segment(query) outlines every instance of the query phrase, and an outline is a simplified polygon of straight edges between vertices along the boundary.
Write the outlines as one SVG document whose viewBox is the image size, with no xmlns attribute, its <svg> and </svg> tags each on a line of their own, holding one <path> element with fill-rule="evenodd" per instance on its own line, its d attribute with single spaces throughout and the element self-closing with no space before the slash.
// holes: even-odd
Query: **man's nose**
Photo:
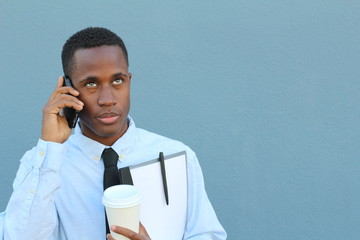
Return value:
<svg viewBox="0 0 360 240">
<path fill-rule="evenodd" d="M 99 94 L 98 103 L 100 106 L 111 106 L 116 104 L 116 99 L 113 91 L 115 91 L 109 86 L 104 86 L 99 90 Z"/>
</svg>

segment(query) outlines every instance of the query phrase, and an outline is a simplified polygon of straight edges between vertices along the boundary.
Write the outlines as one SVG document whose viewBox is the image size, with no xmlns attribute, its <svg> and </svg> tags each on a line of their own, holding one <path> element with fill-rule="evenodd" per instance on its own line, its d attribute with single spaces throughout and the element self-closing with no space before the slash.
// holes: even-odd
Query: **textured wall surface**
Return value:
<svg viewBox="0 0 360 240">
<path fill-rule="evenodd" d="M 70 35 L 87 26 L 106 26 L 123 37 L 130 55 L 130 70 L 133 74 L 131 114 L 138 126 L 183 141 L 196 152 L 202 165 L 208 194 L 220 219 L 228 233 L 230 239 L 297 239 L 360 239 L 360 130 L 359 126 L 360 118 L 359 94 L 360 90 L 360 5 L 359 1 L 312 0 L 296 1 L 291 0 L 253 1 L 238 0 L 218 1 L 126 1 L 120 0 L 98 1 L 36 1 L 0 0 L 0 52 L 1 92 L 0 117 L 0 209 L 5 209 L 12 190 L 11 185 L 23 153 L 37 143 L 41 127 L 41 109 L 55 86 L 57 77 L 62 75 L 60 53 L 63 44 Z"/>
</svg>

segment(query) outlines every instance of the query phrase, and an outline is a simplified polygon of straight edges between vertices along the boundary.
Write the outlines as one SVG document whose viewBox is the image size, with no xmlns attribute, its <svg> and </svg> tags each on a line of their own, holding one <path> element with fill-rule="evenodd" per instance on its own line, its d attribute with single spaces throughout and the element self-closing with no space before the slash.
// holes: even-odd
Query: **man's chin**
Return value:
<svg viewBox="0 0 360 240">
<path fill-rule="evenodd" d="M 107 125 L 100 127 L 102 128 L 97 128 L 94 132 L 96 135 L 102 138 L 105 138 L 117 136 L 121 137 L 126 131 L 127 127 L 126 129 L 124 129 L 120 126 L 118 124 L 116 125 Z"/>
<path fill-rule="evenodd" d="M 80 126 L 81 126 L 82 133 L 86 136 L 95 140 L 100 141 L 97 139 L 104 139 L 116 137 L 120 138 L 126 130 L 127 129 L 123 130 L 119 124 L 105 125 L 100 126 L 102 127 L 90 127 L 86 124 L 81 122 Z"/>
</svg>

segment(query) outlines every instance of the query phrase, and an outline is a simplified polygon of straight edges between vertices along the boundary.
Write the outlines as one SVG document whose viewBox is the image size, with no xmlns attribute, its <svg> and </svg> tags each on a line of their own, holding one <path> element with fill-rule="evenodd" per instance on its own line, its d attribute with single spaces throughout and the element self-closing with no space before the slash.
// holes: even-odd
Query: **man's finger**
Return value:
<svg viewBox="0 0 360 240">
<path fill-rule="evenodd" d="M 142 236 L 143 235 L 149 236 L 144 226 L 140 223 L 139 228 L 139 232 Z"/>
<path fill-rule="evenodd" d="M 62 76 L 61 75 L 58 79 L 58 80 L 56 88 L 62 87 L 64 84 L 64 77 Z"/>
<path fill-rule="evenodd" d="M 107 239 L 110 240 L 116 240 L 110 235 L 112 234 L 107 234 Z"/>
<path fill-rule="evenodd" d="M 112 225 L 111 228 L 112 231 L 116 233 L 120 234 L 133 240 L 150 240 L 150 238 L 146 231 L 146 230 L 141 224 L 139 227 L 140 232 L 138 233 L 135 232 L 129 229 L 114 225 Z"/>
</svg>

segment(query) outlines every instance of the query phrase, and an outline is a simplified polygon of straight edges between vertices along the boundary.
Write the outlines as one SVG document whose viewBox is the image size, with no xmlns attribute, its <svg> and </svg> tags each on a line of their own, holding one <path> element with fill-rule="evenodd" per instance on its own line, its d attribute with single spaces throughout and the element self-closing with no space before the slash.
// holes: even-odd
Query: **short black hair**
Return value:
<svg viewBox="0 0 360 240">
<path fill-rule="evenodd" d="M 61 54 L 63 69 L 65 76 L 69 76 L 74 66 L 74 61 L 73 57 L 77 49 L 84 49 L 103 46 L 112 46 L 116 45 L 121 48 L 126 59 L 127 65 L 129 65 L 128 56 L 127 50 L 123 41 L 120 37 L 111 31 L 105 28 L 99 27 L 88 27 L 76 33 L 69 38 L 63 46 L 62 55 Z"/>
</svg>

